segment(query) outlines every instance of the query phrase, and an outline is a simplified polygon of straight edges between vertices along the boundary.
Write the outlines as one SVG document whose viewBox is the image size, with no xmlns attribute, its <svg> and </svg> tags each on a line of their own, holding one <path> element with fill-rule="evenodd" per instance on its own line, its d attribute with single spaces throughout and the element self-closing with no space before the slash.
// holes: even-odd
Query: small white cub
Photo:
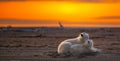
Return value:
<svg viewBox="0 0 120 61">
<path fill-rule="evenodd" d="M 71 46 L 71 50 L 70 51 L 73 56 L 79 56 L 81 54 L 86 53 L 90 53 L 97 52 L 97 49 L 93 47 L 93 41 L 92 40 L 88 40 L 83 44 L 76 44 Z"/>
</svg>

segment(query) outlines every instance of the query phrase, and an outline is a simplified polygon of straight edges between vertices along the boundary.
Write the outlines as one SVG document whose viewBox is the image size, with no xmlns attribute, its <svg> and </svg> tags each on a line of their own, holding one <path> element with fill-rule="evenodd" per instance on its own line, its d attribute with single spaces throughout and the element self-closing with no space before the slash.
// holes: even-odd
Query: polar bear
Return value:
<svg viewBox="0 0 120 61">
<path fill-rule="evenodd" d="M 71 53 L 70 49 L 71 51 L 71 46 L 74 45 L 79 44 L 83 44 L 89 39 L 89 35 L 86 33 L 84 32 L 80 34 L 77 38 L 69 39 L 68 39 L 64 41 L 59 44 L 57 52 L 59 53 L 57 54 L 66 54 Z"/>
<path fill-rule="evenodd" d="M 77 38 L 69 39 L 68 39 L 64 41 L 59 44 L 57 52 L 59 52 L 57 53 L 63 55 L 72 54 L 73 56 L 77 56 L 83 53 L 86 53 L 99 52 L 100 50 L 96 48 L 94 48 L 93 44 L 94 46 L 93 42 L 94 41 L 89 39 L 89 35 L 86 33 L 84 32 L 80 34 Z"/>
<path fill-rule="evenodd" d="M 80 54 L 89 53 L 93 53 L 100 52 L 100 50 L 98 49 L 93 47 L 93 40 L 88 39 L 85 43 L 81 44 L 76 44 L 72 45 L 70 51 L 73 56 L 79 56 Z"/>
</svg>

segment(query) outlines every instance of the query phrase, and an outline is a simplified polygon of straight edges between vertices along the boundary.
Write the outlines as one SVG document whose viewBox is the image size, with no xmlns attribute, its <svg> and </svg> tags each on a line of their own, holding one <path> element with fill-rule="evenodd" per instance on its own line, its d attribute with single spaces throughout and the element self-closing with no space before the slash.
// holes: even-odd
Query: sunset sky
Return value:
<svg viewBox="0 0 120 61">
<path fill-rule="evenodd" d="M 33 0 L 0 0 L 0 26 L 5 26 L 9 25 L 16 26 L 49 26 L 58 26 L 58 22 L 60 22 L 66 27 L 120 27 L 120 1 L 118 0 L 35 0 L 37 1 Z"/>
</svg>

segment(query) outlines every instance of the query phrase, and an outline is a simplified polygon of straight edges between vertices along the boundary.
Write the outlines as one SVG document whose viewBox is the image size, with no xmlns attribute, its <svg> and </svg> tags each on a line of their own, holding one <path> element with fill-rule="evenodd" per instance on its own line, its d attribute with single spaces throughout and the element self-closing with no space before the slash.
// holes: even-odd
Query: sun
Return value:
<svg viewBox="0 0 120 61">
<path fill-rule="evenodd" d="M 77 5 L 73 4 L 61 4 L 59 7 L 60 14 L 61 13 L 68 14 L 72 14 L 77 13 L 78 8 Z"/>
</svg>

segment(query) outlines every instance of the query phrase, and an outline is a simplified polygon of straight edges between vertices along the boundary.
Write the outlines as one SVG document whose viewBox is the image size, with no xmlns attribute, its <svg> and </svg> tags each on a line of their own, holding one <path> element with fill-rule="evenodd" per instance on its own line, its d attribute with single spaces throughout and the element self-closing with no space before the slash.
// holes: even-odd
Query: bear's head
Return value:
<svg viewBox="0 0 120 61">
<path fill-rule="evenodd" d="M 89 38 L 89 34 L 85 32 L 83 32 L 78 36 L 80 37 L 84 40 L 90 39 Z"/>
<path fill-rule="evenodd" d="M 87 42 L 85 41 L 89 39 L 89 34 L 85 32 L 83 32 L 80 34 L 78 34 L 80 35 L 76 38 L 79 39 L 82 43 Z"/>
</svg>

